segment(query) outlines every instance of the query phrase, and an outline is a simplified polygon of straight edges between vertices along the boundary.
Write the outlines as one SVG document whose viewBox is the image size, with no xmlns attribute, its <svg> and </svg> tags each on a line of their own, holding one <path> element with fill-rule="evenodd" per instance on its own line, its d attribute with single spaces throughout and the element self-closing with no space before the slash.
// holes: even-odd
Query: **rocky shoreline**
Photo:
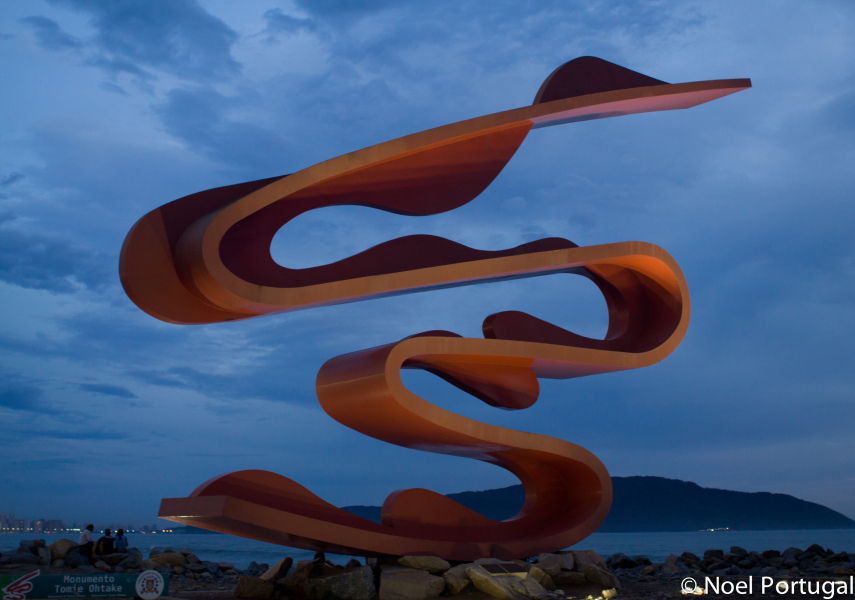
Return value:
<svg viewBox="0 0 855 600">
<path fill-rule="evenodd" d="M 25 573 L 38 567 L 45 574 L 134 573 L 152 569 L 170 577 L 170 592 L 174 597 L 267 600 L 290 598 L 305 600 L 423 600 L 439 597 L 464 597 L 474 600 L 569 600 L 579 598 L 674 598 L 703 592 L 712 597 L 771 598 L 806 598 L 855 597 L 855 556 L 813 545 L 805 549 L 750 551 L 734 546 L 727 551 L 711 548 L 700 557 L 690 552 L 668 556 L 663 563 L 654 563 L 642 556 L 630 557 L 620 553 L 605 558 L 592 551 L 574 550 L 542 555 L 524 561 L 483 558 L 470 563 L 452 564 L 436 557 L 408 557 L 359 560 L 354 558 L 344 565 L 331 565 L 316 561 L 295 561 L 287 556 L 272 566 L 253 562 L 244 570 L 230 563 L 202 561 L 190 549 L 152 551 L 146 559 L 138 549 L 99 557 L 93 564 L 76 552 L 77 544 L 63 538 L 47 546 L 43 540 L 22 541 L 18 549 L 0 553 L 0 574 Z"/>
</svg>

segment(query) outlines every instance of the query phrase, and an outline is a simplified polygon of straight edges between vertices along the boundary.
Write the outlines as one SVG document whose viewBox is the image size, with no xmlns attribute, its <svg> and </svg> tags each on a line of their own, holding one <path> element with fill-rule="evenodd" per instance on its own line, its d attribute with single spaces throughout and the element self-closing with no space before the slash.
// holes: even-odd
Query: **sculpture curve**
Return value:
<svg viewBox="0 0 855 600">
<path fill-rule="evenodd" d="M 545 81 L 532 106 L 496 113 L 416 133 L 332 159 L 290 175 L 207 190 L 171 202 L 145 215 L 127 234 L 120 260 L 120 276 L 127 294 L 141 309 L 164 321 L 185 324 L 210 323 L 430 289 L 555 273 L 580 274 L 597 284 L 608 306 L 609 326 L 604 340 L 580 336 L 524 313 L 509 311 L 488 316 L 483 325 L 485 339 L 463 338 L 450 332 L 433 331 L 330 359 L 319 371 L 315 387 L 322 407 L 333 418 L 359 432 L 400 446 L 478 459 L 508 469 L 523 482 L 527 499 L 517 516 L 496 522 L 430 490 L 412 489 L 392 493 L 382 507 L 382 523 L 374 523 L 330 505 L 295 482 L 274 473 L 252 470 L 226 474 L 202 484 L 187 498 L 163 499 L 160 517 L 208 529 L 300 548 L 363 555 L 431 554 L 457 561 L 483 557 L 518 558 L 571 546 L 597 529 L 609 512 L 612 491 L 608 471 L 592 453 L 567 441 L 484 424 L 436 407 L 404 388 L 400 369 L 425 369 L 492 406 L 510 410 L 525 409 L 537 400 L 540 378 L 568 378 L 649 366 L 668 356 L 682 340 L 690 320 L 687 283 L 673 258 L 659 247 L 639 241 L 583 247 L 556 237 L 501 251 L 480 251 L 435 236 L 410 236 L 393 240 L 336 263 L 308 269 L 290 269 L 276 264 L 270 255 L 271 239 L 284 224 L 308 210 L 351 203 L 407 215 L 436 214 L 457 208 L 477 197 L 495 178 L 533 128 L 590 119 L 694 106 L 751 87 L 747 79 L 668 84 L 595 58 L 584 57 L 561 66 Z"/>
</svg>

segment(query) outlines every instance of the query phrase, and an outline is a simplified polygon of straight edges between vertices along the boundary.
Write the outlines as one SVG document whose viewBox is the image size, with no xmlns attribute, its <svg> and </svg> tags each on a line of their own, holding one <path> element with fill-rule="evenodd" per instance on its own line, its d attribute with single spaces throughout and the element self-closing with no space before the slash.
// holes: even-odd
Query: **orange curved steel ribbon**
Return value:
<svg viewBox="0 0 855 600">
<path fill-rule="evenodd" d="M 555 273 L 573 273 L 589 278 L 599 287 L 608 305 L 609 325 L 604 340 L 586 338 L 515 310 L 491 315 L 483 322 L 484 339 L 472 339 L 441 331 L 425 332 L 401 341 L 340 356 L 322 366 L 315 385 L 322 408 L 336 420 L 364 434 L 405 447 L 477 459 L 503 467 L 522 480 L 527 498 L 518 515 L 499 523 L 427 489 L 408 489 L 391 494 L 382 507 L 382 524 L 368 521 L 327 503 L 292 480 L 269 472 L 252 470 L 226 474 L 202 484 L 187 498 L 164 499 L 160 517 L 217 531 L 295 547 L 361 555 L 432 554 L 452 560 L 523 557 L 570 546 L 594 532 L 607 516 L 613 495 L 608 471 L 590 451 L 563 440 L 484 424 L 443 410 L 410 392 L 401 382 L 400 369 L 425 369 L 490 405 L 509 410 L 528 408 L 539 396 L 538 378 L 568 378 L 649 366 L 668 356 L 682 340 L 690 320 L 687 284 L 675 261 L 662 248 L 639 241 L 583 247 L 553 237 L 503 251 L 478 251 L 432 235 L 397 238 L 339 262 L 309 269 L 290 269 L 276 264 L 270 256 L 271 239 L 284 224 L 304 212 L 326 206 L 356 204 L 407 215 L 427 215 L 452 210 L 478 197 L 508 162 L 531 129 L 562 123 L 694 106 L 750 87 L 747 79 L 668 84 L 598 59 L 586 57 L 565 63 L 546 80 L 532 106 L 496 113 L 409 135 L 323 162 L 291 175 L 208 190 L 173 201 L 144 216 L 129 232 L 121 252 L 120 275 L 127 294 L 140 308 L 161 320 L 183 324 L 213 323 L 422 290 Z"/>
</svg>

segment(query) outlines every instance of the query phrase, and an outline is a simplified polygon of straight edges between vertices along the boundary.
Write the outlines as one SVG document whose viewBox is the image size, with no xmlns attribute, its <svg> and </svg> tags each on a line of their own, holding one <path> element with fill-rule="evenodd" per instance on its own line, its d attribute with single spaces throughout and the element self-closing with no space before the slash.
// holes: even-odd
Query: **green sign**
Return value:
<svg viewBox="0 0 855 600">
<path fill-rule="evenodd" d="M 168 593 L 168 578 L 153 570 L 146 571 L 138 574 L 117 574 L 109 573 L 87 574 L 43 575 L 37 569 L 25 575 L 0 575 L 0 600 L 23 600 L 73 598 L 131 598 L 138 597 L 144 600 L 152 600 Z"/>
</svg>

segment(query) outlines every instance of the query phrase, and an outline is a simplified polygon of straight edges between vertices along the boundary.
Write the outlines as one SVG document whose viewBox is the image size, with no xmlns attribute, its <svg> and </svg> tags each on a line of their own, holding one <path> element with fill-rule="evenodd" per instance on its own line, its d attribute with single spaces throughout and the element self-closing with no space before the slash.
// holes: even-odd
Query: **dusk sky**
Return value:
<svg viewBox="0 0 855 600">
<path fill-rule="evenodd" d="M 70 523 L 153 523 L 161 498 L 185 496 L 210 477 L 241 469 L 266 469 L 290 477 L 335 505 L 378 504 L 394 489 L 422 486 L 443 493 L 515 485 L 515 477 L 491 464 L 394 447 L 347 429 L 322 412 L 313 390 L 317 370 L 331 357 L 439 328 L 479 338 L 482 319 L 499 310 L 522 310 L 584 335 L 605 335 L 606 307 L 594 285 L 581 277 L 558 275 L 415 294 L 216 325 L 178 326 L 152 319 L 126 298 L 118 278 L 118 259 L 124 237 L 139 217 L 166 202 L 203 189 L 291 173 L 324 160 L 418 131 L 531 103 L 542 82 L 557 66 L 578 56 L 596 56 L 670 83 L 749 77 L 754 88 L 695 108 L 562 125 L 533 131 L 496 181 L 470 205 L 439 216 L 412 218 L 359 207 L 334 207 L 302 215 L 277 233 L 271 253 L 283 266 L 306 267 L 332 262 L 405 234 L 434 234 L 480 249 L 500 249 L 555 235 L 585 245 L 640 240 L 660 245 L 678 261 L 689 284 L 693 312 L 686 339 L 668 359 L 647 369 L 542 383 L 541 399 L 529 410 L 510 413 L 487 407 L 428 374 L 407 371 L 405 383 L 429 401 L 480 421 L 567 439 L 595 453 L 613 475 L 657 475 L 730 490 L 782 492 L 822 504 L 855 518 L 855 112 L 855 2 L 840 1 L 546 1 L 529 2 L 272 0 L 35 0 L 0 4 L 0 404 L 0 511 L 28 518 L 61 518 Z"/>
</svg>

